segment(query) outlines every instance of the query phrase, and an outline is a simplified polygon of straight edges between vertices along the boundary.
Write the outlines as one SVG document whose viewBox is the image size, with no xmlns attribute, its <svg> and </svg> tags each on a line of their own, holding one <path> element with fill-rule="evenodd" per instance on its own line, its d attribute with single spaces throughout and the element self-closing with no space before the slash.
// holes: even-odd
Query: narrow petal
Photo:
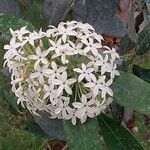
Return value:
<svg viewBox="0 0 150 150">
<path fill-rule="evenodd" d="M 52 81 L 54 85 L 61 85 L 63 83 L 61 82 L 63 81 L 56 79 Z"/>
<path fill-rule="evenodd" d="M 84 105 L 82 103 L 78 102 L 75 102 L 71 104 L 74 106 L 74 107 L 79 109 L 83 107 Z"/>
<path fill-rule="evenodd" d="M 53 70 L 57 70 L 57 64 L 53 61 L 52 60 L 51 65 Z"/>
<path fill-rule="evenodd" d="M 76 124 L 77 120 L 76 122 L 76 118 L 77 117 L 73 116 L 71 121 L 73 125 L 77 125 Z"/>
<path fill-rule="evenodd" d="M 54 72 L 54 71 L 50 69 L 47 69 L 43 70 L 43 73 L 46 74 L 53 74 Z"/>
<path fill-rule="evenodd" d="M 85 115 L 86 111 L 86 108 L 85 107 L 81 109 L 76 112 L 76 116 L 79 118 L 81 118 Z"/>
<path fill-rule="evenodd" d="M 76 82 L 77 80 L 75 78 L 71 78 L 67 80 L 66 83 L 68 85 L 70 85 Z"/>
<path fill-rule="evenodd" d="M 87 99 L 86 95 L 83 94 L 81 100 L 84 105 L 87 103 Z"/>
<path fill-rule="evenodd" d="M 77 68 L 76 68 L 72 70 L 79 73 L 83 73 L 83 71 L 81 69 Z"/>
<path fill-rule="evenodd" d="M 95 83 L 91 82 L 84 84 L 85 87 L 91 88 L 95 86 Z"/>
<path fill-rule="evenodd" d="M 40 58 L 36 55 L 29 55 L 28 58 L 31 59 L 36 60 Z"/>
<path fill-rule="evenodd" d="M 65 91 L 69 94 L 71 95 L 72 93 L 72 89 L 67 85 L 65 85 Z"/>
<path fill-rule="evenodd" d="M 85 75 L 84 74 L 80 74 L 78 78 L 78 82 L 80 82 L 84 79 Z"/>
<path fill-rule="evenodd" d="M 59 114 L 62 110 L 61 106 L 60 108 L 59 106 L 56 110 L 55 108 L 55 114 Z"/>
<path fill-rule="evenodd" d="M 32 73 L 30 76 L 30 78 L 35 78 L 40 76 L 40 73 L 38 72 L 34 72 L 36 73 Z"/>
<path fill-rule="evenodd" d="M 57 96 L 60 96 L 64 88 L 65 87 L 61 85 L 61 87 L 60 85 L 57 91 Z"/>
</svg>

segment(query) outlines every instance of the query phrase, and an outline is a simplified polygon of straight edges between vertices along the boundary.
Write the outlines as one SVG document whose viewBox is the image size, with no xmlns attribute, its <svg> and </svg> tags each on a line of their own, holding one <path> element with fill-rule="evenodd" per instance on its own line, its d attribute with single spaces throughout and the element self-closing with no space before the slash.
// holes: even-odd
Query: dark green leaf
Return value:
<svg viewBox="0 0 150 150">
<path fill-rule="evenodd" d="M 55 139 L 64 140 L 65 138 L 65 136 L 63 126 L 62 121 L 57 119 L 51 119 L 49 118 L 49 114 L 45 112 L 41 112 L 43 111 L 39 112 L 37 112 L 41 115 L 39 116 L 35 115 L 33 116 L 35 121 L 46 134 L 48 135 L 49 139 Z"/>
<path fill-rule="evenodd" d="M 15 97 L 12 92 L 8 89 L 6 90 L 7 89 L 2 89 L 2 91 L 1 91 L 3 95 L 4 99 L 8 104 L 10 109 L 10 112 L 15 115 L 19 113 L 19 108 L 17 104 L 17 101 Z"/>
<path fill-rule="evenodd" d="M 133 75 L 129 74 L 125 72 L 120 72 L 120 76 L 116 78 L 112 86 L 113 92 L 114 90 L 114 95 L 116 102 L 123 106 L 125 106 L 133 109 L 139 112 L 146 114 L 150 114 L 150 84 Z"/>
<path fill-rule="evenodd" d="M 5 15 L 0 13 L 0 33 L 3 35 L 1 35 L 5 40 L 9 40 L 11 36 L 10 33 L 9 29 L 12 28 L 14 30 L 18 29 L 24 26 L 28 26 L 28 29 L 32 30 L 36 30 L 35 29 L 32 24 L 29 23 L 23 20 L 16 17 L 11 16 L 9 15 Z"/>
<path fill-rule="evenodd" d="M 102 148 L 100 141 L 100 138 L 98 130 L 99 130 L 99 127 L 97 119 L 88 119 L 84 124 L 80 124 L 78 121 L 77 125 L 73 126 L 70 120 L 68 121 L 63 121 L 64 128 L 66 136 L 66 137 L 70 150 L 101 150 Z"/>
<path fill-rule="evenodd" d="M 110 106 L 113 119 L 119 124 L 121 123 L 124 116 L 124 107 L 119 105 L 116 101 L 113 101 Z"/>
<path fill-rule="evenodd" d="M 134 75 L 135 75 L 144 80 L 145 81 L 149 82 L 150 84 L 150 69 L 145 69 L 140 67 L 136 65 L 133 65 L 133 69 L 132 67 L 133 71 Z"/>
<path fill-rule="evenodd" d="M 36 122 L 28 120 L 27 122 L 26 120 L 26 125 L 28 130 L 32 133 L 42 138 L 50 138 L 48 136 L 41 128 Z"/>
<path fill-rule="evenodd" d="M 103 114 L 101 114 L 98 118 L 101 129 L 104 139 L 105 142 L 108 148 L 108 150 L 144 150 L 144 149 L 140 144 L 133 136 L 124 126 L 120 125 L 119 125 L 113 120 L 107 116 Z"/>
<path fill-rule="evenodd" d="M 136 53 L 140 55 L 145 53 L 146 52 L 150 50 L 150 25 L 149 23 L 139 35 L 139 37 L 137 41 L 137 44 Z"/>
</svg>

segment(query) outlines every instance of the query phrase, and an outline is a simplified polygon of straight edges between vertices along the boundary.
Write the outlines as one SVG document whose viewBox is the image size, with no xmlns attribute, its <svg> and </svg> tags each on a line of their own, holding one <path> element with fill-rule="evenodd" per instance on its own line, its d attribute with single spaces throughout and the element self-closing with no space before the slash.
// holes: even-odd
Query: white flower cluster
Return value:
<svg viewBox="0 0 150 150">
<path fill-rule="evenodd" d="M 73 125 L 75 125 L 77 118 L 80 119 L 81 123 L 84 123 L 88 117 L 92 118 L 100 114 L 112 101 L 113 92 L 110 87 L 113 82 L 114 77 L 119 75 L 119 73 L 116 69 L 116 59 L 119 59 L 119 56 L 115 49 L 103 45 L 103 40 L 102 36 L 97 34 L 91 25 L 82 23 L 80 22 L 72 21 L 70 22 L 61 22 L 57 28 L 53 26 L 49 26 L 48 30 L 44 33 L 41 29 L 39 32 L 30 32 L 24 26 L 19 30 L 14 31 L 11 29 L 12 38 L 9 45 L 5 45 L 3 49 L 7 50 L 4 57 L 5 61 L 4 65 L 8 67 L 11 74 L 11 82 L 13 91 L 18 98 L 18 104 L 20 103 L 34 114 L 38 114 L 38 111 L 45 111 L 49 113 L 51 118 L 66 119 L 71 119 Z"/>
</svg>

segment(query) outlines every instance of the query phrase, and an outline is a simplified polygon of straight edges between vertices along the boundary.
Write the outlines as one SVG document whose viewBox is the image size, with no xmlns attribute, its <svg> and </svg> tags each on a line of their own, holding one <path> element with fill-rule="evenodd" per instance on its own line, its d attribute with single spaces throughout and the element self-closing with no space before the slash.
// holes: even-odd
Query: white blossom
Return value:
<svg viewBox="0 0 150 150">
<path fill-rule="evenodd" d="M 34 60 L 36 60 L 35 63 L 34 67 L 36 68 L 36 67 L 40 62 L 46 65 L 47 63 L 48 65 L 48 60 L 46 58 L 47 54 L 48 56 L 49 50 L 46 50 L 42 52 L 41 48 L 39 46 L 37 47 L 35 53 L 36 51 L 36 55 L 29 55 L 28 58 Z"/>
<path fill-rule="evenodd" d="M 74 78 L 67 79 L 67 72 L 63 72 L 61 76 L 60 74 L 60 76 L 57 80 L 56 78 L 53 83 L 55 84 L 53 85 L 58 85 L 59 87 L 57 93 L 58 97 L 63 91 L 64 88 L 66 92 L 66 93 L 71 94 L 72 94 L 72 88 L 71 90 L 70 85 L 76 82 L 76 79 Z"/>
<path fill-rule="evenodd" d="M 85 64 L 82 63 L 81 68 L 83 69 L 77 68 L 73 69 L 74 71 L 80 73 L 79 77 L 78 78 L 78 82 L 81 82 L 84 78 L 88 81 L 92 80 L 90 79 L 92 78 L 90 77 L 95 75 L 91 73 L 95 70 L 92 68 L 87 68 Z"/>
<path fill-rule="evenodd" d="M 58 68 L 57 64 L 53 61 L 52 60 L 51 65 L 52 69 L 48 69 L 50 70 L 51 78 L 53 78 L 53 79 L 60 76 L 60 74 L 64 72 L 67 68 L 67 67 L 62 66 Z"/>
<path fill-rule="evenodd" d="M 39 65 L 37 65 L 35 72 L 30 74 L 30 78 L 32 79 L 37 78 L 39 79 L 39 83 L 42 84 L 44 84 L 44 77 L 45 77 L 50 74 L 50 71 L 46 65 L 42 67 Z"/>
<path fill-rule="evenodd" d="M 87 101 L 87 99 L 86 95 L 83 94 L 81 98 L 81 102 L 74 102 L 72 105 L 77 109 L 76 116 L 78 116 L 78 118 L 82 118 L 85 114 L 86 116 L 86 113 L 90 113 L 90 109 L 91 105 L 95 104 L 94 103 L 94 100 L 92 99 L 89 101 Z"/>
<path fill-rule="evenodd" d="M 72 124 L 76 125 L 78 119 L 82 124 L 86 121 L 88 117 L 93 118 L 97 116 L 107 108 L 112 101 L 113 93 L 111 86 L 115 77 L 120 75 L 117 69 L 117 65 L 116 60 L 119 60 L 119 55 L 114 48 L 110 48 L 104 45 L 102 41 L 104 41 L 103 37 L 99 34 L 97 34 L 92 26 L 88 24 L 75 21 L 60 22 L 58 27 L 50 26 L 46 31 L 42 31 L 42 27 L 39 31 L 28 31 L 26 26 L 14 31 L 10 29 L 12 37 L 9 43 L 4 46 L 6 52 L 4 56 L 4 66 L 8 67 L 11 74 L 11 78 L 12 90 L 15 94 L 17 98 L 17 103 L 28 109 L 32 114 L 39 115 L 37 111 L 44 111 L 50 114 L 50 118 L 55 119 L 60 119 L 71 120 Z"/>
</svg>

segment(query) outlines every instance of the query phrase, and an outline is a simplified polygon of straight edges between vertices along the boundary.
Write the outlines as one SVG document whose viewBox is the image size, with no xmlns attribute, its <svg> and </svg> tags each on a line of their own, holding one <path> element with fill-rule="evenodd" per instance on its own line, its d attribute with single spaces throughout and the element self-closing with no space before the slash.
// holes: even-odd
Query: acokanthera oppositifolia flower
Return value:
<svg viewBox="0 0 150 150">
<path fill-rule="evenodd" d="M 58 28 L 50 25 L 47 31 L 31 32 L 27 30 L 27 27 L 23 27 L 19 30 L 14 31 L 10 29 L 12 36 L 10 43 L 4 46 L 4 49 L 7 50 L 4 57 L 5 60 L 4 65 L 8 67 L 11 74 L 11 78 L 12 90 L 18 98 L 18 102 L 35 114 L 38 114 L 39 111 L 45 111 L 49 113 L 51 118 L 71 120 L 75 126 L 78 118 L 83 123 L 88 117 L 93 118 L 98 115 L 107 108 L 108 105 L 112 102 L 113 92 L 110 86 L 113 82 L 115 76 L 119 76 L 119 72 L 117 68 L 116 60 L 120 58 L 115 49 L 104 45 L 103 46 L 104 40 L 101 35 L 97 34 L 92 26 L 88 24 L 84 24 L 80 22 L 72 21 L 70 22 L 61 22 L 58 26 Z"/>
</svg>

